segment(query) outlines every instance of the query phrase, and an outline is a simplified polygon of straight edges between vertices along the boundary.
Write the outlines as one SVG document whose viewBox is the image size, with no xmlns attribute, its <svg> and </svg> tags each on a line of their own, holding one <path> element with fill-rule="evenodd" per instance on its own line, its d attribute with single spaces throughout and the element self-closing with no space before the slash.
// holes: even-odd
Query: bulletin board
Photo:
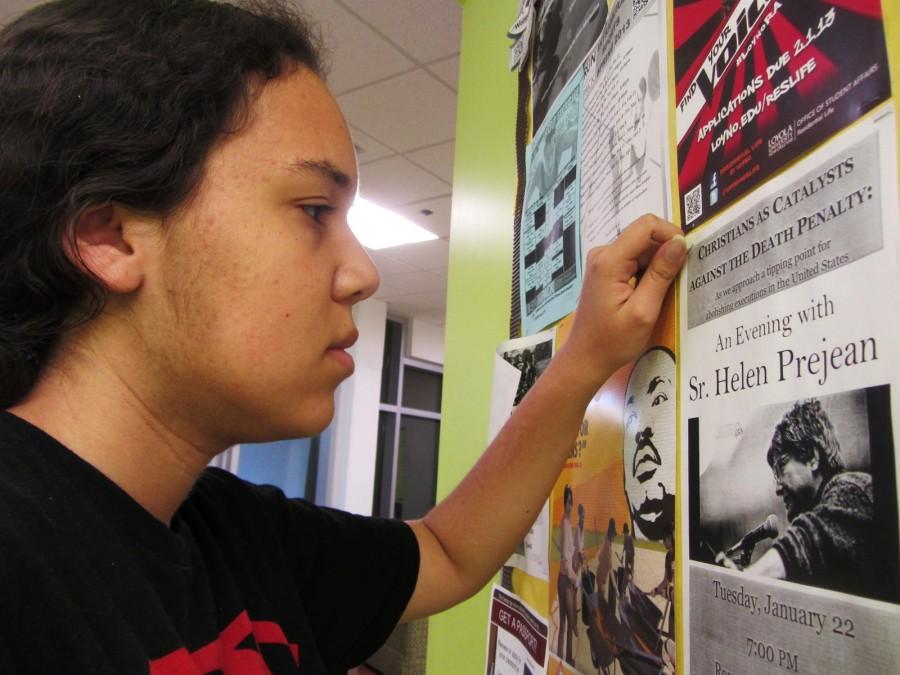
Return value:
<svg viewBox="0 0 900 675">
<path fill-rule="evenodd" d="M 498 581 L 547 642 L 543 672 L 755 672 L 888 671 L 900 658 L 892 627 L 900 616 L 900 553 L 896 462 L 900 328 L 894 307 L 900 295 L 897 154 L 897 12 L 888 2 L 832 0 L 620 0 L 614 3 L 522 0 L 505 28 L 516 86 L 516 178 L 513 214 L 509 338 L 493 352 L 494 390 L 514 398 L 546 368 L 548 334 L 555 350 L 564 342 L 580 288 L 582 263 L 589 248 L 609 243 L 641 213 L 652 212 L 681 225 L 692 248 L 645 353 L 608 380 L 592 401 L 574 447 L 541 517 Z M 792 454 L 779 450 L 789 436 L 816 448 L 817 479 L 789 486 Z M 515 672 L 516 656 L 499 663 L 497 651 L 522 649 L 509 629 L 490 621 L 487 671 Z"/>
</svg>

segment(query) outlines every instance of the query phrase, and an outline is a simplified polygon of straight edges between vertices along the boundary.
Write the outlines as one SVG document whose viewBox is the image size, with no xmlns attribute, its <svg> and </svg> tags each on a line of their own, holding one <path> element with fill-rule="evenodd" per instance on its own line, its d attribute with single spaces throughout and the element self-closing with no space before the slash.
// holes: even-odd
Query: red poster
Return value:
<svg viewBox="0 0 900 675">
<path fill-rule="evenodd" d="M 836 133 L 890 97 L 890 82 L 880 0 L 674 0 L 674 24 L 679 187 L 682 222 L 686 231 L 693 229 L 822 141 Z"/>
</svg>

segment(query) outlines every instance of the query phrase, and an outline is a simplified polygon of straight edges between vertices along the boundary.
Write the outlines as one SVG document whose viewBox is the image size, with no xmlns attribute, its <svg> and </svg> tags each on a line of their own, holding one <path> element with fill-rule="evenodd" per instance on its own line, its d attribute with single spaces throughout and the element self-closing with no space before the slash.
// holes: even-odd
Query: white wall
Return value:
<svg viewBox="0 0 900 675">
<path fill-rule="evenodd" d="M 336 414 L 332 425 L 331 444 L 328 452 L 324 504 L 352 512 L 368 515 L 372 513 L 376 459 L 379 404 L 387 306 L 385 302 L 371 298 L 354 307 L 353 314 L 361 337 L 350 351 L 356 366 L 353 376 L 340 385 L 336 393 Z"/>
<path fill-rule="evenodd" d="M 406 324 L 409 335 L 407 342 L 407 357 L 418 359 L 441 365 L 444 363 L 444 328 L 418 319 L 412 319 Z"/>
</svg>

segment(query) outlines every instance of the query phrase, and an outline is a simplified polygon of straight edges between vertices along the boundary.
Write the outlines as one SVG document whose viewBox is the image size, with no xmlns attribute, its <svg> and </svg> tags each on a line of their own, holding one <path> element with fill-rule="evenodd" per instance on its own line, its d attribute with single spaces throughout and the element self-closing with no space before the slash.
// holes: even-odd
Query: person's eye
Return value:
<svg viewBox="0 0 900 675">
<path fill-rule="evenodd" d="M 787 458 L 783 456 L 778 459 L 775 463 L 775 472 L 778 477 L 781 477 L 787 464 Z"/>
<path fill-rule="evenodd" d="M 326 204 L 302 204 L 298 206 L 302 212 L 320 225 L 324 225 L 325 218 L 330 214 L 335 211 L 335 208 Z"/>
<path fill-rule="evenodd" d="M 650 406 L 656 406 L 668 400 L 668 396 L 664 393 L 660 392 L 653 399 Z"/>
<path fill-rule="evenodd" d="M 637 415 L 636 412 L 632 411 L 628 416 L 625 423 L 626 427 L 631 427 L 637 419 Z"/>
</svg>

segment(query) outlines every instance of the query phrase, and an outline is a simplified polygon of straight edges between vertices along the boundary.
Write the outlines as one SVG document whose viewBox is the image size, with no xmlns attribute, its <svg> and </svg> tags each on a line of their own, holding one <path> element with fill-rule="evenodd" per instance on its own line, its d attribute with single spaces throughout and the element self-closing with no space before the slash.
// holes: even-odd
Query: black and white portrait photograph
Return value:
<svg viewBox="0 0 900 675">
<path fill-rule="evenodd" d="M 549 364 L 553 353 L 553 340 L 552 336 L 544 341 L 525 347 L 510 350 L 501 352 L 503 359 L 518 369 L 521 374 L 515 398 L 514 405 L 517 406 Z"/>
<path fill-rule="evenodd" d="M 693 418 L 688 421 L 690 493 L 690 558 L 760 576 L 898 603 L 898 519 L 889 387 L 885 385 L 768 405 L 747 412 L 742 420 Z"/>
<path fill-rule="evenodd" d="M 606 0 L 542 0 L 538 11 L 534 53 L 532 85 L 533 117 L 533 128 L 538 129 L 556 97 L 581 64 L 600 35 L 606 20 L 608 9 Z"/>
</svg>

